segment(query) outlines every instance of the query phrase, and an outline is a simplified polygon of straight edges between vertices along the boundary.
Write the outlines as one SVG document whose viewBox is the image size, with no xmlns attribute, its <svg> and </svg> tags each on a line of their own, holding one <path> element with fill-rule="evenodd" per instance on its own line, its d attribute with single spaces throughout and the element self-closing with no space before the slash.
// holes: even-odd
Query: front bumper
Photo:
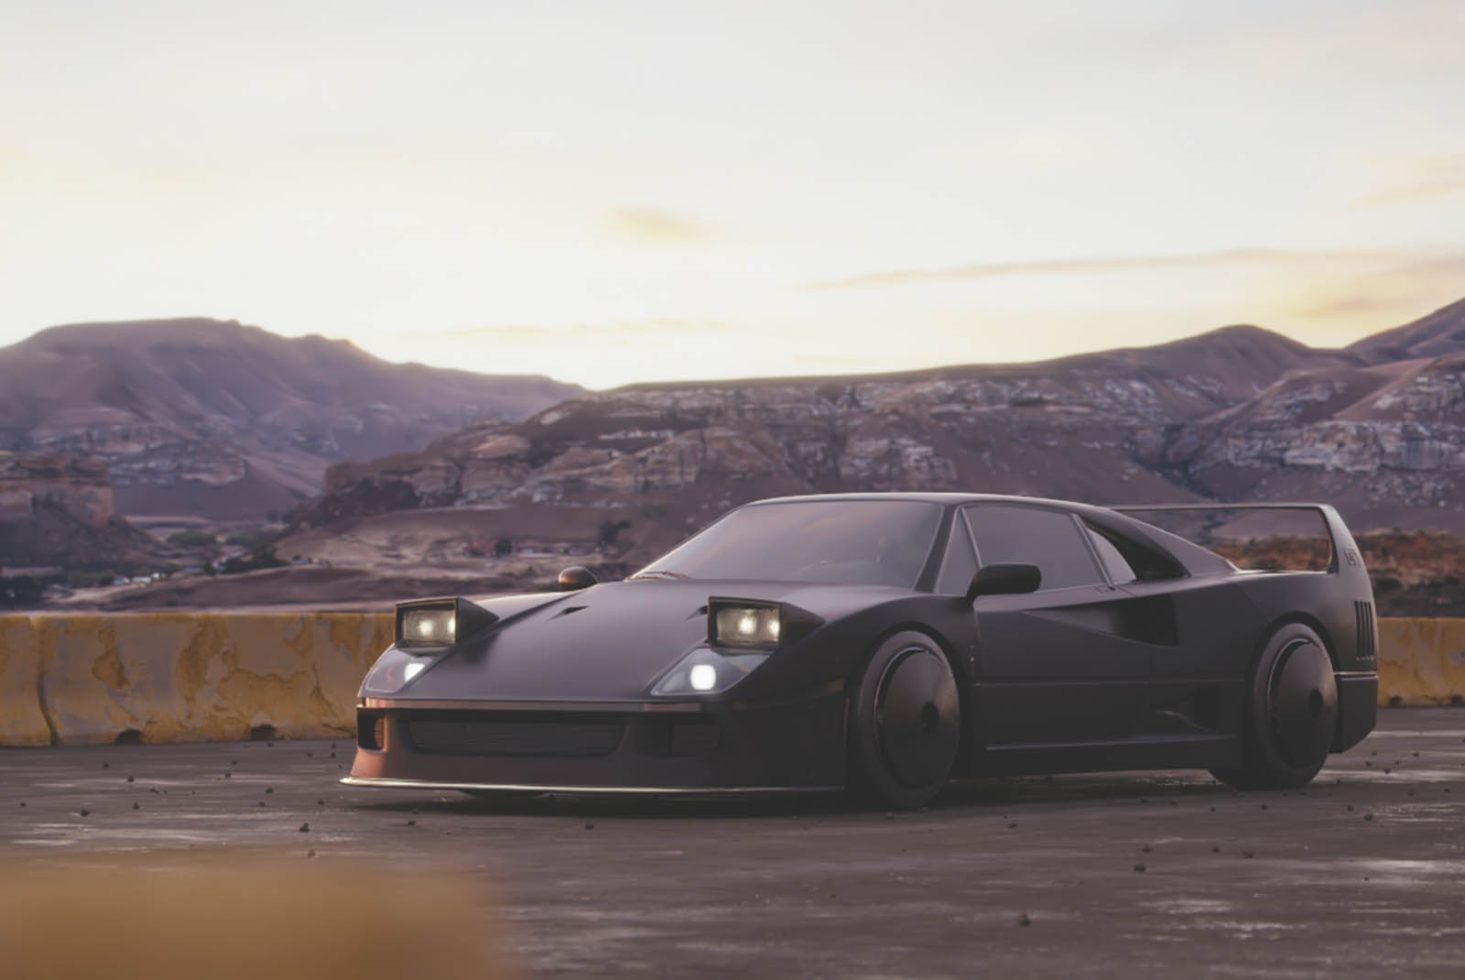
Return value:
<svg viewBox="0 0 1465 980">
<path fill-rule="evenodd" d="M 433 702 L 369 698 L 358 707 L 358 747 L 347 785 L 394 788 L 529 792 L 703 794 L 839 788 L 844 785 L 844 694 L 830 692 L 797 702 L 771 706 L 689 703 L 521 703 Z"/>
</svg>

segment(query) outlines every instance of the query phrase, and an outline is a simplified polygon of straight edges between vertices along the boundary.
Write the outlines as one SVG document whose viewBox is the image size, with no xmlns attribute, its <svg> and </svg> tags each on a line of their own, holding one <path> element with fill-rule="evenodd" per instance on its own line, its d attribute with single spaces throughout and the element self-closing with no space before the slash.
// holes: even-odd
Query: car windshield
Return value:
<svg viewBox="0 0 1465 980">
<path fill-rule="evenodd" d="M 926 563 L 941 517 L 939 504 L 910 500 L 817 500 L 759 504 L 736 510 L 632 577 L 798 581 L 802 582 L 913 587 Z"/>
</svg>

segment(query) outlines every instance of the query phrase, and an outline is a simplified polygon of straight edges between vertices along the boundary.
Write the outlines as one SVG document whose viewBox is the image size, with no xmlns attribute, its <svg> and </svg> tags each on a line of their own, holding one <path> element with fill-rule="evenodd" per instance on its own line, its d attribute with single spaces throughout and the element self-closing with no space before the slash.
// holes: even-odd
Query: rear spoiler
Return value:
<svg viewBox="0 0 1465 980">
<path fill-rule="evenodd" d="M 1299 502 L 1278 503 L 1234 503 L 1129 505 L 1113 506 L 1107 509 L 1126 514 L 1154 512 L 1285 511 L 1311 511 L 1320 515 L 1326 528 L 1331 550 L 1331 556 L 1327 570 L 1328 574 L 1339 574 L 1345 567 L 1365 576 L 1363 563 L 1352 535 L 1336 509 L 1327 504 Z"/>
</svg>

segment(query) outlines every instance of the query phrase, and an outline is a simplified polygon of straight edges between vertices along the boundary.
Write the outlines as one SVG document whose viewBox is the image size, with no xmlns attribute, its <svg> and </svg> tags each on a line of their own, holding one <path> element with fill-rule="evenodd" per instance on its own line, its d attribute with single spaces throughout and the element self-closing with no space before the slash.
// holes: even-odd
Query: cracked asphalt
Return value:
<svg viewBox="0 0 1465 980">
<path fill-rule="evenodd" d="M 8 867 L 106 867 L 115 860 L 177 868 L 193 853 L 281 854 L 300 861 L 392 871 L 433 867 L 480 885 L 483 915 L 503 922 L 512 948 L 529 974 L 554 976 L 965 977 L 985 975 L 1458 976 L 1465 974 L 1465 708 L 1384 710 L 1374 735 L 1329 765 L 1310 788 L 1292 793 L 1235 793 L 1203 773 L 1175 772 L 1043 777 L 962 784 L 929 810 L 911 813 L 853 812 L 831 796 L 735 802 L 551 799 L 492 805 L 453 794 L 349 789 L 335 782 L 350 767 L 350 742 L 275 742 L 0 750 L 0 857 Z"/>
</svg>

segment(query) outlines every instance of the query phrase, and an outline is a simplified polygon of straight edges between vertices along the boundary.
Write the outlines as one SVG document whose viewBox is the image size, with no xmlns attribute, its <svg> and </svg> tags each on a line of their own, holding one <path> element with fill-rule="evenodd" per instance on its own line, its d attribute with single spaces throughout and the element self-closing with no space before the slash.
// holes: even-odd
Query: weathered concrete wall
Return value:
<svg viewBox="0 0 1465 980">
<path fill-rule="evenodd" d="M 1380 619 L 1379 637 L 1380 704 L 1426 705 L 1459 704 L 1465 701 L 1465 618 Z"/>
<path fill-rule="evenodd" d="M 331 737 L 354 733 L 354 700 L 362 676 L 392 638 L 392 616 L 384 614 L 190 614 L 0 616 L 0 745 L 87 744 L 133 738 L 146 742 L 249 739 L 252 729 L 269 727 L 282 737 Z"/>
<path fill-rule="evenodd" d="M 40 707 L 38 658 L 35 629 L 30 619 L 22 616 L 2 616 L 0 620 L 0 745 L 46 745 L 51 743 L 50 731 Z"/>
<path fill-rule="evenodd" d="M 86 744 L 131 739 L 158 742 L 248 739 L 254 729 L 271 729 L 281 738 L 349 736 L 354 732 L 354 701 L 362 676 L 392 637 L 392 615 L 353 613 L 230 613 L 0 615 L 0 745 Z M 1465 619 L 1385 619 L 1380 621 L 1380 704 L 1445 704 L 1465 702 Z"/>
</svg>

